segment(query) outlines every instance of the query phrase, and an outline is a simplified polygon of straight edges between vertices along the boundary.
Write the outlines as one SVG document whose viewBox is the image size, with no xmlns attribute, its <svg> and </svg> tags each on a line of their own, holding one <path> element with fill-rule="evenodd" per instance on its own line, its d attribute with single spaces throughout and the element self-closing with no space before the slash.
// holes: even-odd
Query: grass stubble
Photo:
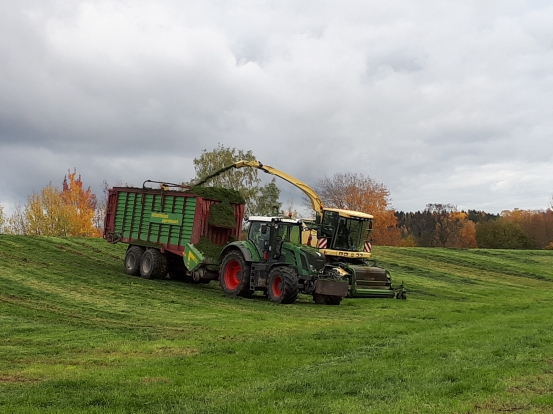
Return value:
<svg viewBox="0 0 553 414">
<path fill-rule="evenodd" d="M 305 296 L 293 305 L 273 305 L 260 295 L 248 300 L 224 297 L 217 284 L 193 285 L 168 280 L 148 281 L 123 274 L 124 245 L 111 245 L 100 239 L 22 237 L 0 235 L 0 412 L 11 413 L 261 413 L 494 413 L 498 412 L 553 413 L 553 251 L 500 251 L 378 247 L 374 253 L 380 264 L 390 270 L 396 283 L 404 281 L 409 290 L 408 300 L 376 299 L 345 299 L 340 307 L 315 305 Z"/>
</svg>

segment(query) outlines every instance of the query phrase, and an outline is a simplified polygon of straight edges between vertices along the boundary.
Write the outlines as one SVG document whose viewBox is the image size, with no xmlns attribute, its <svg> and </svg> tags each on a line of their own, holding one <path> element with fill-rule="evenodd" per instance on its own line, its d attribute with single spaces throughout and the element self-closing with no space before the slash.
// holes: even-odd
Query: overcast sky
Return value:
<svg viewBox="0 0 553 414">
<path fill-rule="evenodd" d="M 102 182 L 141 185 L 145 179 L 180 182 L 194 178 L 193 158 L 221 145 L 252 151 L 258 160 L 296 176 L 314 187 L 318 179 L 338 173 L 363 173 L 388 187 L 396 210 L 418 211 L 428 203 L 451 203 L 462 209 L 475 209 L 495 213 L 516 208 L 546 209 L 553 191 L 553 1 L 501 0 L 447 1 L 305 0 L 283 1 L 166 0 L 90 1 L 6 0 L 0 1 L 0 202 L 8 210 L 51 182 L 59 187 L 67 170 L 76 167 L 86 185 L 99 195 Z M 300 191 L 280 180 L 283 201 L 294 197 L 296 209 L 302 204 Z"/>
</svg>

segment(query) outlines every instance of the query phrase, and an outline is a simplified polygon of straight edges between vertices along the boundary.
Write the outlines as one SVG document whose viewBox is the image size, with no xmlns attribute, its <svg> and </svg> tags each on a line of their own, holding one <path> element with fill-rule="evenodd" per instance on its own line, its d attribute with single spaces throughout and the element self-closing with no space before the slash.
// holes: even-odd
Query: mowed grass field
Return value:
<svg viewBox="0 0 553 414">
<path fill-rule="evenodd" d="M 305 295 L 294 305 L 274 305 L 260 296 L 249 299 L 224 297 L 217 283 L 194 285 L 168 280 L 149 281 L 123 274 L 124 245 L 111 245 L 101 239 L 45 238 L 0 235 L 0 413 L 429 413 L 553 413 L 553 251 L 507 251 L 377 247 L 374 253 L 380 264 L 389 269 L 396 283 L 404 281 L 409 291 L 407 299 L 345 299 L 340 306 L 315 305 Z"/>
</svg>

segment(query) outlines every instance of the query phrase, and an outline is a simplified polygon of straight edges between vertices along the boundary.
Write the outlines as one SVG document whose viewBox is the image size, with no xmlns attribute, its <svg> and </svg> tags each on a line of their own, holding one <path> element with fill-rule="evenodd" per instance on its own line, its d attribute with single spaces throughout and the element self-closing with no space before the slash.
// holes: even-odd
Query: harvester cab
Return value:
<svg viewBox="0 0 553 414">
<path fill-rule="evenodd" d="M 371 253 L 369 241 L 369 236 L 373 226 L 373 216 L 368 214 L 353 211 L 327 208 L 322 209 L 322 215 L 318 214 L 315 224 L 313 228 L 317 230 L 317 247 L 324 249 L 332 256 L 339 255 L 337 252 L 351 252 L 352 257 L 360 257 L 371 258 Z M 368 254 L 356 255 L 361 252 L 364 252 Z"/>
</svg>

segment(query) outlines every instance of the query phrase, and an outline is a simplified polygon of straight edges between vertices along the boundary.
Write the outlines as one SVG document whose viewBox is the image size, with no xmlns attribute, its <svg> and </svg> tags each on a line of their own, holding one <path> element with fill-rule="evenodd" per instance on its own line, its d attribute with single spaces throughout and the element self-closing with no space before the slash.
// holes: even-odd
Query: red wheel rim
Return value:
<svg viewBox="0 0 553 414">
<path fill-rule="evenodd" d="M 282 295 L 282 287 L 283 281 L 281 276 L 277 275 L 273 279 L 271 286 L 273 297 L 278 298 Z"/>
<path fill-rule="evenodd" d="M 240 263 L 236 260 L 232 260 L 227 263 L 224 272 L 224 281 L 226 286 L 231 290 L 235 290 L 239 285 L 241 280 L 239 277 L 239 275 L 242 270 Z"/>
</svg>

